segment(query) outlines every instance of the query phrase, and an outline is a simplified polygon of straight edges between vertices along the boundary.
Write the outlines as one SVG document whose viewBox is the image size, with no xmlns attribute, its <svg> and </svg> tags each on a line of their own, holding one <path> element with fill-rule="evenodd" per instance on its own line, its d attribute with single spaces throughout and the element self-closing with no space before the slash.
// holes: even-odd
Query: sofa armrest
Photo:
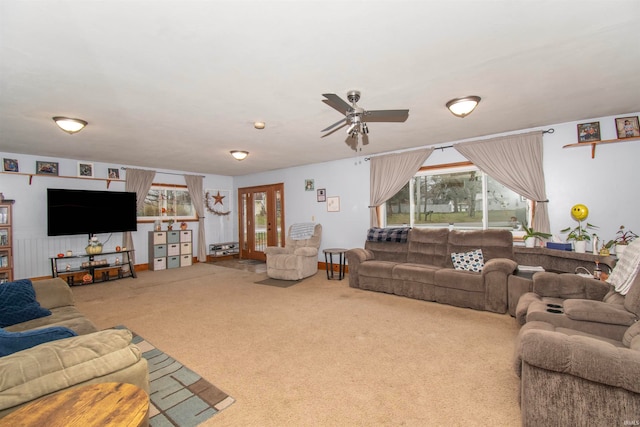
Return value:
<svg viewBox="0 0 640 427">
<path fill-rule="evenodd" d="M 0 410 L 13 407 L 51 393 L 125 369 L 139 362 L 141 358 L 141 351 L 131 343 L 132 333 L 125 329 L 109 329 L 93 333 L 49 342 L 0 358 L 0 370 L 3 374 L 0 384 Z"/>
<path fill-rule="evenodd" d="M 359 288 L 359 280 L 358 271 L 360 264 L 366 261 L 375 259 L 374 253 L 372 251 L 362 248 L 355 248 L 347 251 L 345 255 L 347 260 L 349 281 L 349 286 L 355 288 Z"/>
<path fill-rule="evenodd" d="M 595 279 L 583 277 L 575 274 L 565 273 L 538 272 L 533 275 L 533 292 L 542 296 L 566 299 L 586 299 L 602 301 L 611 288 L 610 284 Z"/>
<path fill-rule="evenodd" d="M 298 256 L 311 257 L 317 257 L 318 253 L 318 249 L 313 247 L 299 247 L 301 248 L 296 248 L 293 253 Z"/>
<path fill-rule="evenodd" d="M 291 253 L 290 249 L 285 247 L 267 246 L 264 251 L 267 256 L 270 255 L 287 254 Z"/>
<path fill-rule="evenodd" d="M 514 273 L 517 268 L 518 264 L 513 260 L 505 258 L 494 258 L 485 262 L 482 272 L 483 275 L 493 272 L 501 272 L 507 275 Z"/>
<path fill-rule="evenodd" d="M 54 278 L 50 279 L 38 280 L 31 281 L 36 294 L 36 299 L 41 306 L 45 308 L 50 309 L 67 306 L 72 306 L 75 304 L 72 292 L 70 287 L 62 278 Z"/>
<path fill-rule="evenodd" d="M 637 319 L 634 313 L 627 311 L 623 305 L 606 303 L 601 301 L 588 300 L 584 299 L 569 299 L 564 301 L 563 306 L 563 311 L 569 318 L 573 320 L 594 322 L 618 325 L 626 325 L 631 326 Z"/>
<path fill-rule="evenodd" d="M 535 328 L 524 331 L 520 334 L 517 350 L 516 370 L 520 375 L 521 363 L 525 363 L 545 370 L 578 377 L 590 381 L 624 389 L 636 393 L 640 393 L 640 382 L 636 380 L 640 375 L 640 352 L 627 348 L 617 347 L 610 343 L 589 337 L 577 335 L 566 335 L 562 333 Z M 548 325 L 542 321 L 538 325 Z"/>
</svg>

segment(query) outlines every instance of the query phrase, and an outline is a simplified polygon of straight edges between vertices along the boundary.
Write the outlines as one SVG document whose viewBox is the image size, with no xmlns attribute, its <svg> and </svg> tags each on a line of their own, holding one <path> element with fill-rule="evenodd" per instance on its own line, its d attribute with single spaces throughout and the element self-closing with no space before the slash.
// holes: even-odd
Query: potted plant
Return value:
<svg viewBox="0 0 640 427">
<path fill-rule="evenodd" d="M 568 233 L 567 237 L 567 241 L 574 240 L 574 248 L 576 253 L 586 253 L 586 242 L 591 240 L 591 236 L 588 230 L 599 228 L 587 222 L 583 228 L 582 221 L 587 218 L 589 211 L 585 205 L 581 204 L 576 204 L 571 209 L 571 216 L 578 222 L 578 226 L 573 228 L 568 227 L 560 231 L 562 233 Z"/>
<path fill-rule="evenodd" d="M 530 248 L 535 247 L 535 243 L 537 239 L 547 239 L 551 237 L 551 234 L 542 232 L 536 231 L 531 227 L 527 227 L 526 225 L 522 224 L 522 228 L 525 232 L 523 239 L 525 243 L 525 246 Z"/>
<path fill-rule="evenodd" d="M 618 230 L 616 234 L 616 238 L 608 242 L 604 245 L 608 250 L 615 245 L 615 251 L 618 258 L 620 258 L 626 248 L 626 246 L 638 237 L 634 232 L 630 230 L 626 230 L 624 225 L 621 225 Z"/>
</svg>

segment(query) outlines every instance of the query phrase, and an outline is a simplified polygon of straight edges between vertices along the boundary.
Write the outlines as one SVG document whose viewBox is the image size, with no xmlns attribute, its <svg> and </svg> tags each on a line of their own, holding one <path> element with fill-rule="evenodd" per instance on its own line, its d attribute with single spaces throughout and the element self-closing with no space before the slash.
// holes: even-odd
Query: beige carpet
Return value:
<svg viewBox="0 0 640 427">
<path fill-rule="evenodd" d="M 348 281 L 327 281 L 323 270 L 289 289 L 255 284 L 267 275 L 206 264 L 166 271 L 144 271 L 136 278 L 73 288 L 78 307 L 101 328 L 125 324 L 235 398 L 236 403 L 204 424 L 214 426 L 509 426 L 521 424 L 517 398 L 519 382 L 511 367 L 514 340 L 519 328 L 512 317 L 349 288 Z"/>
</svg>

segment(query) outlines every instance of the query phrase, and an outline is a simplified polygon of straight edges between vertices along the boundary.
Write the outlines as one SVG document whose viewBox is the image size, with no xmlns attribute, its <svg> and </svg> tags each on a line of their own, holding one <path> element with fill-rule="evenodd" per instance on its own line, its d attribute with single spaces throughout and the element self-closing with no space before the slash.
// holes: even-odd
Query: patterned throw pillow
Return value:
<svg viewBox="0 0 640 427">
<path fill-rule="evenodd" d="M 451 257 L 453 265 L 456 270 L 460 270 L 476 272 L 481 272 L 484 266 L 483 254 L 481 249 L 477 249 L 464 253 L 452 253 Z"/>
<path fill-rule="evenodd" d="M 4 327 L 28 321 L 34 319 L 46 316 L 51 315 L 51 311 L 40 306 L 35 297 L 35 291 L 31 282 L 29 279 L 22 279 L 11 282 L 0 284 L 0 300 L 2 303 L 0 307 L 0 327 Z"/>
</svg>

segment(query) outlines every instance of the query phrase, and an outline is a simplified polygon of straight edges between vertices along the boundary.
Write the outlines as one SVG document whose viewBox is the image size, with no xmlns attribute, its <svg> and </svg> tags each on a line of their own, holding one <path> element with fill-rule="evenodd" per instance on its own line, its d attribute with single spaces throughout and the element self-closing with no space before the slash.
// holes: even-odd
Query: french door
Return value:
<svg viewBox="0 0 640 427">
<path fill-rule="evenodd" d="M 283 247 L 285 242 L 284 199 L 284 183 L 279 183 L 238 189 L 239 217 L 240 258 L 247 259 L 266 260 L 265 250 L 266 246 L 276 246 Z"/>
</svg>

